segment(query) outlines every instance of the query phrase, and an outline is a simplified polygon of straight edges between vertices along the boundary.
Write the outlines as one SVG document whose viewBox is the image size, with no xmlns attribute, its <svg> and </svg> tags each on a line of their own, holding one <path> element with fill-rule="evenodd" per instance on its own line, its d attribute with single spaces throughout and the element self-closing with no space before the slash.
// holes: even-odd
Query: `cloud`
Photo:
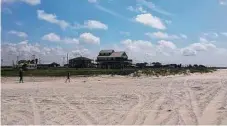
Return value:
<svg viewBox="0 0 227 126">
<path fill-rule="evenodd" d="M 151 32 L 145 33 L 145 35 L 151 38 L 165 39 L 169 40 L 170 39 L 174 40 L 175 39 L 187 39 L 187 36 L 183 34 L 178 35 L 180 36 L 176 35 L 170 35 L 170 34 L 158 31 L 158 32 L 149 33 Z"/>
<path fill-rule="evenodd" d="M 227 32 L 222 32 L 221 34 L 225 36 L 227 36 Z"/>
<path fill-rule="evenodd" d="M 111 48 L 117 51 L 126 51 L 126 52 L 130 59 L 133 59 L 133 62 L 148 62 L 148 63 L 152 62 L 171 63 L 194 64 L 200 64 L 216 66 L 227 66 L 227 60 L 222 57 L 227 57 L 227 48 L 219 48 L 214 44 L 209 42 L 205 43 L 199 42 L 190 44 L 184 47 L 177 47 L 173 42 L 169 41 L 165 41 L 163 40 L 156 42 L 147 41 L 143 40 L 138 40 L 126 39 L 121 41 L 121 43 L 107 46 L 102 46 L 102 49 L 107 49 Z M 82 46 L 78 45 L 72 46 L 72 49 L 64 48 L 58 46 L 54 47 L 43 46 L 36 43 L 30 42 L 26 40 L 18 43 L 2 43 L 1 53 L 3 61 L 3 65 L 6 64 L 11 65 L 13 59 L 15 62 L 17 56 L 19 55 L 19 59 L 30 59 L 31 55 L 35 54 L 36 56 L 41 58 L 41 63 L 48 63 L 55 62 L 63 64 L 63 57 L 66 57 L 66 53 L 69 53 L 69 57 L 70 59 L 78 56 L 78 54 L 82 54 L 82 56 L 96 58 L 99 51 L 99 48 L 96 50 L 87 49 Z"/>
<path fill-rule="evenodd" d="M 165 20 L 166 24 L 172 24 L 172 21 L 170 20 Z"/>
<path fill-rule="evenodd" d="M 2 12 L 6 14 L 12 14 L 12 10 L 8 8 L 4 7 L 3 9 L 2 7 Z"/>
<path fill-rule="evenodd" d="M 206 51 L 207 49 L 206 45 L 205 45 L 202 43 L 195 43 L 191 44 L 188 48 L 190 48 L 196 51 Z"/>
<path fill-rule="evenodd" d="M 196 51 L 190 48 L 183 48 L 185 49 L 181 49 L 181 52 L 183 56 L 196 56 L 197 52 L 196 54 Z"/>
<path fill-rule="evenodd" d="M 187 35 L 183 34 L 180 34 L 180 37 L 184 39 L 187 39 Z"/>
<path fill-rule="evenodd" d="M 79 44 L 79 40 L 77 38 L 73 38 L 65 37 L 67 38 L 62 38 L 56 34 L 54 33 L 50 33 L 45 35 L 42 37 L 42 40 L 44 40 L 52 42 L 61 42 L 67 44 Z"/>
<path fill-rule="evenodd" d="M 54 33 L 50 33 L 45 35 L 41 38 L 44 40 L 50 41 L 53 42 L 57 42 L 61 41 L 60 37 Z"/>
<path fill-rule="evenodd" d="M 25 3 L 33 6 L 38 5 L 41 3 L 41 0 L 2 0 L 2 3 L 9 3 L 20 2 L 24 2 Z"/>
<path fill-rule="evenodd" d="M 159 42 L 158 40 L 159 47 L 163 48 L 176 49 L 176 46 L 173 42 L 164 40 L 160 40 Z"/>
<path fill-rule="evenodd" d="M 99 4 L 98 1 L 99 0 L 88 0 L 89 3 L 94 4 L 95 8 L 97 8 L 99 10 L 109 14 L 115 17 L 116 17 L 126 20 L 131 21 L 131 20 L 122 15 L 121 14 L 114 11 Z M 112 0 L 109 0 L 110 3 Z"/>
<path fill-rule="evenodd" d="M 193 43 L 186 47 L 181 49 L 181 52 L 183 56 L 191 56 L 194 58 L 188 58 L 184 59 L 182 56 L 182 59 L 186 60 L 190 63 L 196 64 L 194 63 L 196 63 L 208 65 L 219 66 L 226 66 L 227 64 L 227 60 L 222 58 L 227 56 L 227 49 L 222 48 L 218 48 L 217 46 L 212 43 L 208 42 L 199 42 L 197 43 Z"/>
<path fill-rule="evenodd" d="M 227 0 L 219 0 L 219 4 L 222 5 L 227 5 Z"/>
<path fill-rule="evenodd" d="M 64 38 L 62 41 L 67 44 L 79 44 L 79 40 L 76 38 Z"/>
<path fill-rule="evenodd" d="M 130 33 L 129 32 L 121 31 L 120 30 L 120 34 L 126 36 L 130 36 Z"/>
<path fill-rule="evenodd" d="M 28 40 L 24 40 L 24 41 L 19 42 L 19 44 L 28 44 Z"/>
<path fill-rule="evenodd" d="M 63 62 L 63 57 L 66 57 L 66 54 L 69 53 L 69 59 L 74 58 L 79 56 L 74 54 L 78 53 L 81 54 L 83 56 L 88 56 L 86 57 L 92 56 L 91 52 L 87 49 L 81 46 L 74 46 L 74 47 L 69 49 L 60 47 L 58 46 L 53 47 L 43 46 L 36 43 L 30 42 L 28 42 L 28 40 L 17 43 L 2 43 L 1 54 L 1 56 L 3 60 L 2 65 L 12 65 L 12 63 L 13 59 L 16 64 L 17 55 L 18 57 L 19 55 L 19 60 L 26 59 L 31 59 L 32 55 L 35 55 L 36 57 L 41 59 L 41 63 L 49 63 L 56 62 L 62 64 Z M 65 62 L 66 64 L 66 59 Z"/>
<path fill-rule="evenodd" d="M 134 62 L 152 62 L 161 61 L 161 59 L 167 60 L 168 59 L 169 59 L 172 54 L 176 53 L 177 47 L 172 42 L 168 41 L 166 41 L 162 40 L 157 43 L 159 44 L 152 44 L 152 42 L 151 41 L 139 40 L 135 40 L 128 39 L 121 41 L 121 43 L 122 45 L 118 47 L 122 50 L 125 50 L 130 58 L 132 58 Z"/>
<path fill-rule="evenodd" d="M 107 30 L 108 28 L 109 27 L 105 24 L 99 21 L 95 20 L 89 20 L 85 21 L 83 25 L 77 24 L 73 27 L 77 29 L 83 28 L 92 29 L 100 29 Z"/>
<path fill-rule="evenodd" d="M 109 14 L 116 17 L 121 18 L 125 20 L 128 20 L 126 17 L 116 12 L 102 6 L 98 4 L 96 4 L 95 7 L 100 10 Z"/>
<path fill-rule="evenodd" d="M 39 0 L 21 0 L 21 1 L 34 6 L 35 5 L 37 5 L 41 3 L 41 1 Z"/>
<path fill-rule="evenodd" d="M 16 2 L 16 0 L 1 0 L 1 3 L 12 3 Z"/>
<path fill-rule="evenodd" d="M 126 39 L 127 40 L 123 40 L 121 43 L 126 46 L 129 50 L 139 51 L 146 50 L 150 50 L 148 49 L 153 48 L 153 46 L 151 42 L 149 41 L 140 40 L 136 40 Z"/>
<path fill-rule="evenodd" d="M 165 26 L 159 18 L 152 15 L 153 14 L 148 13 L 146 14 L 141 14 L 136 16 L 135 21 L 141 23 L 150 27 L 157 28 L 155 29 L 165 30 L 166 28 Z"/>
<path fill-rule="evenodd" d="M 201 37 L 199 39 L 200 42 L 207 42 L 209 41 L 205 38 Z"/>
<path fill-rule="evenodd" d="M 200 42 L 198 43 L 194 43 L 188 46 L 187 49 L 193 50 L 197 52 L 210 51 L 218 49 L 217 48 L 214 44 L 207 42 Z"/>
<path fill-rule="evenodd" d="M 82 49 L 77 49 L 72 51 L 72 55 L 75 57 L 82 56 L 89 55 L 90 51 L 88 49 L 84 48 Z"/>
<path fill-rule="evenodd" d="M 93 3 L 97 3 L 99 1 L 95 0 L 88 0 L 88 2 Z"/>
<path fill-rule="evenodd" d="M 124 16 L 112 10 L 100 5 L 97 0 L 89 0 L 87 1 L 93 4 L 94 4 L 95 7 L 101 11 L 102 11 L 116 17 L 126 20 L 127 20 L 129 19 Z"/>
<path fill-rule="evenodd" d="M 129 6 L 128 5 L 127 10 L 138 13 L 147 13 L 147 12 L 142 6 L 138 6 L 134 8 L 135 7 Z"/>
<path fill-rule="evenodd" d="M 135 10 L 132 6 L 128 6 L 127 9 L 128 10 L 133 12 Z"/>
<path fill-rule="evenodd" d="M 158 31 L 160 32 L 149 33 L 145 33 L 145 35 L 149 36 L 151 38 L 166 39 L 178 39 L 182 38 L 176 35 L 170 35 L 166 33 L 162 32 Z"/>
<path fill-rule="evenodd" d="M 227 64 L 227 60 L 222 58 L 227 56 L 227 49 L 225 48 L 219 48 L 215 45 L 214 44 L 209 42 L 203 43 L 204 42 L 193 43 L 187 46 L 179 48 L 173 42 L 169 41 L 161 40 L 156 43 L 158 44 L 154 44 L 153 45 L 151 41 L 126 39 L 126 40 L 121 41 L 121 45 L 117 45 L 113 46 L 115 48 L 119 50 L 123 50 L 126 51 L 127 55 L 135 61 L 138 62 L 153 62 L 172 63 L 193 64 L 200 64 L 218 66 L 226 66 Z"/>
<path fill-rule="evenodd" d="M 20 26 L 24 25 L 20 22 L 16 22 L 16 25 Z"/>
<path fill-rule="evenodd" d="M 50 33 L 45 35 L 42 37 L 42 40 L 50 41 L 51 42 L 55 42 L 69 44 L 80 44 L 78 43 L 82 42 L 90 44 L 100 44 L 100 38 L 93 35 L 94 34 L 88 33 L 83 33 L 78 37 L 80 38 L 72 38 L 68 37 L 62 38 L 58 35 L 54 33 Z"/>
<path fill-rule="evenodd" d="M 58 25 L 63 29 L 64 29 L 70 26 L 71 25 L 67 22 L 66 21 L 57 19 L 57 16 L 54 14 L 49 14 L 47 13 L 43 10 L 37 10 L 37 13 L 38 19 L 46 21 L 50 23 L 57 24 Z"/>
<path fill-rule="evenodd" d="M 219 36 L 218 33 L 214 32 L 206 32 L 208 33 L 203 33 L 203 36 L 209 38 L 217 38 Z"/>
<path fill-rule="evenodd" d="M 151 2 L 149 0 L 149 2 L 146 0 L 137 0 L 137 3 L 141 4 L 154 11 L 167 16 L 171 16 L 174 15 L 160 8 Z"/>
<path fill-rule="evenodd" d="M 100 38 L 93 35 L 94 34 L 88 33 L 82 33 L 79 38 L 80 40 L 80 41 L 90 44 L 100 44 Z"/>
<path fill-rule="evenodd" d="M 25 38 L 29 36 L 24 32 L 21 32 L 13 30 L 12 30 L 7 33 L 12 34 L 13 34 L 19 37 Z"/>
</svg>

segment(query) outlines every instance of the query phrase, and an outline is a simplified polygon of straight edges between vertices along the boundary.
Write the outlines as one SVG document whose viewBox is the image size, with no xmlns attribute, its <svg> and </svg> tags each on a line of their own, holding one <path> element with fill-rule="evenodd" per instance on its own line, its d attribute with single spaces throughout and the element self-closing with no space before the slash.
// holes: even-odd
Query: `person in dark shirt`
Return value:
<svg viewBox="0 0 227 126">
<path fill-rule="evenodd" d="M 70 83 L 70 72 L 67 73 L 67 78 L 65 82 L 65 84 L 68 80 Z"/>
<path fill-rule="evenodd" d="M 19 83 L 23 83 L 23 72 L 21 68 L 19 72 L 19 76 L 20 78 Z"/>
</svg>

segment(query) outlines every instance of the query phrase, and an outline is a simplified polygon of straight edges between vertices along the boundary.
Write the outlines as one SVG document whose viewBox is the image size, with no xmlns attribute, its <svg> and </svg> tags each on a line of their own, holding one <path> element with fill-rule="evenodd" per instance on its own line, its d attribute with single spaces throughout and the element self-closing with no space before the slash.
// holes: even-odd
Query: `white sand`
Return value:
<svg viewBox="0 0 227 126">
<path fill-rule="evenodd" d="M 227 125 L 227 70 L 220 70 L 216 72 L 207 74 L 197 74 L 186 76 L 164 77 L 159 78 L 151 77 L 142 77 L 138 78 L 117 76 L 113 77 L 106 76 L 85 78 L 81 77 L 73 77 L 70 84 L 64 84 L 65 78 L 49 78 L 45 77 L 33 78 L 29 77 L 25 78 L 25 83 L 21 84 L 18 83 L 18 78 L 2 78 L 1 110 L 2 114 L 1 119 L 2 124 L 87 124 L 171 124 L 223 124 Z"/>
</svg>

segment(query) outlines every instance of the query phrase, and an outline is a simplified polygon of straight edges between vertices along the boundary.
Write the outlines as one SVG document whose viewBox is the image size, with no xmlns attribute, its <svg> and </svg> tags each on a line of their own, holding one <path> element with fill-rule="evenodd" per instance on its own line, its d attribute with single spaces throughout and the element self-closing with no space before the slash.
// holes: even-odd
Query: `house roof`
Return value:
<svg viewBox="0 0 227 126">
<path fill-rule="evenodd" d="M 101 50 L 100 53 L 113 53 L 115 51 L 113 50 Z"/>
<path fill-rule="evenodd" d="M 69 60 L 91 60 L 91 59 L 84 57 L 78 57 L 74 58 Z"/>
<path fill-rule="evenodd" d="M 49 65 L 57 65 L 59 64 L 54 62 Z"/>
<path fill-rule="evenodd" d="M 120 57 L 126 52 L 114 52 L 109 56 L 112 57 Z"/>
<path fill-rule="evenodd" d="M 100 57 L 122 57 L 122 55 L 126 52 L 121 51 L 123 52 L 114 52 L 109 56 L 97 56 Z"/>
</svg>

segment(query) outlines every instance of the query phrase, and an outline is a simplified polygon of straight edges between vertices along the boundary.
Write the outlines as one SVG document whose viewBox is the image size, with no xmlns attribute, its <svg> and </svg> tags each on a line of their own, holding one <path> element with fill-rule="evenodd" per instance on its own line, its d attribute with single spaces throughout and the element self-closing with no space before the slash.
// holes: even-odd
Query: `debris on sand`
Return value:
<svg viewBox="0 0 227 126">
<path fill-rule="evenodd" d="M 220 107 L 219 110 L 225 110 L 225 107 Z"/>
<path fill-rule="evenodd" d="M 202 90 L 202 88 L 200 87 L 191 87 L 195 90 Z"/>
</svg>

